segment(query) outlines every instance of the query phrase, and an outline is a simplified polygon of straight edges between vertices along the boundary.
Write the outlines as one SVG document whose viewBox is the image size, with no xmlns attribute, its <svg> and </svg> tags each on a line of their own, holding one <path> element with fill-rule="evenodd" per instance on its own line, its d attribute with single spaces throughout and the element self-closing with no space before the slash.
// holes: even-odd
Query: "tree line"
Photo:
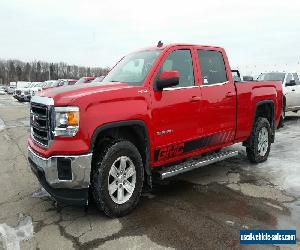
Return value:
<svg viewBox="0 0 300 250">
<path fill-rule="evenodd" d="M 3 85 L 9 84 L 9 82 L 23 81 L 36 82 L 42 82 L 51 79 L 78 79 L 84 76 L 98 76 L 105 75 L 109 72 L 109 68 L 95 67 L 86 67 L 74 65 L 69 65 L 63 62 L 57 63 L 52 63 L 39 61 L 29 62 L 25 62 L 18 60 L 0 60 L 0 84 Z"/>
</svg>

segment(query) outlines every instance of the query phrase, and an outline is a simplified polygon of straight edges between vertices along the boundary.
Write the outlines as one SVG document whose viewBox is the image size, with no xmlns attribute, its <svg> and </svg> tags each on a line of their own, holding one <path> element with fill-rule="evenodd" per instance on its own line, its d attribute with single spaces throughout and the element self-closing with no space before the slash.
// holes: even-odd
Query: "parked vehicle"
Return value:
<svg viewBox="0 0 300 250">
<path fill-rule="evenodd" d="M 7 93 L 10 94 L 14 94 L 15 88 L 16 87 L 8 86 L 6 90 Z"/>
<path fill-rule="evenodd" d="M 96 77 L 83 77 L 79 79 L 75 84 L 75 85 L 78 84 L 83 84 L 92 82 Z"/>
<path fill-rule="evenodd" d="M 51 88 L 58 87 L 59 81 L 60 80 L 48 80 L 44 82 L 43 89 L 47 89 Z"/>
<path fill-rule="evenodd" d="M 10 82 L 9 86 L 12 87 L 16 88 L 17 86 L 17 82 Z"/>
<path fill-rule="evenodd" d="M 4 87 L 0 87 L 0 95 L 5 95 L 6 94 L 5 91 Z"/>
<path fill-rule="evenodd" d="M 300 110 L 300 85 L 298 73 L 273 72 L 268 72 L 270 73 L 262 73 L 258 78 L 258 80 L 267 81 L 280 81 L 282 82 L 284 98 L 283 103 L 282 121 L 285 117 L 285 112 L 290 111 L 296 112 Z"/>
<path fill-rule="evenodd" d="M 16 84 L 16 89 L 18 89 L 25 88 L 29 86 L 30 83 L 31 85 L 31 82 L 22 81 L 18 81 Z"/>
<path fill-rule="evenodd" d="M 26 95 L 29 94 L 30 91 L 29 90 L 30 86 L 32 85 L 31 82 L 26 82 L 21 81 L 17 82 L 17 87 L 16 87 L 14 92 L 13 97 L 20 101 L 21 101 L 21 97 L 22 95 Z"/>
<path fill-rule="evenodd" d="M 31 97 L 37 94 L 41 91 L 43 90 L 44 82 L 35 82 L 35 83 L 32 87 L 31 85 L 30 91 L 30 95 L 29 99 L 30 101 Z"/>
<path fill-rule="evenodd" d="M 11 95 L 15 92 L 15 88 L 10 86 L 7 86 L 5 90 L 6 93 L 10 95 Z"/>
<path fill-rule="evenodd" d="M 62 79 L 58 80 L 60 81 L 58 84 L 58 86 L 64 86 L 73 85 L 79 80 L 71 79 Z"/>
<path fill-rule="evenodd" d="M 282 85 L 280 81 L 250 82 L 234 83 L 225 50 L 219 47 L 176 44 L 166 46 L 160 45 L 126 55 L 109 73 L 100 84 L 77 84 L 70 88 L 62 88 L 50 89 L 31 99 L 31 134 L 28 140 L 28 158 L 32 169 L 45 189 L 59 202 L 80 205 L 87 205 L 90 191 L 98 208 L 111 217 L 123 216 L 135 208 L 139 200 L 143 185 L 151 186 L 153 178 L 164 179 L 193 169 L 236 156 L 238 152 L 225 147 L 241 142 L 246 148 L 247 156 L 251 162 L 259 163 L 267 160 L 280 118 L 282 107 Z"/>
<path fill-rule="evenodd" d="M 20 102 L 30 101 L 31 97 L 31 89 L 35 87 L 38 83 L 34 82 L 29 83 L 26 87 L 22 88 L 18 88 L 15 90 L 14 97 Z"/>
</svg>

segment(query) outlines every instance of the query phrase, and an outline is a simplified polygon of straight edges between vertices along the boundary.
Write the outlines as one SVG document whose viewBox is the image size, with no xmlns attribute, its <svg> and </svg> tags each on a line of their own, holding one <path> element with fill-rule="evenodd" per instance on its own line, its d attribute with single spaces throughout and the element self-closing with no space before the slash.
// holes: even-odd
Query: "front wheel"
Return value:
<svg viewBox="0 0 300 250">
<path fill-rule="evenodd" d="M 258 163 L 266 161 L 269 155 L 271 144 L 271 129 L 269 121 L 266 118 L 258 117 L 255 122 L 254 127 L 251 134 L 249 146 L 246 149 L 247 155 L 249 160 L 254 163 Z"/>
<path fill-rule="evenodd" d="M 135 145 L 130 142 L 122 139 L 121 141 L 113 142 L 105 148 L 103 152 L 94 152 L 100 156 L 96 157 L 95 170 L 93 171 L 92 182 L 92 191 L 94 199 L 98 208 L 103 211 L 107 215 L 111 217 L 120 217 L 125 215 L 132 211 L 136 206 L 140 197 L 144 180 L 144 170 L 141 156 Z"/>
</svg>

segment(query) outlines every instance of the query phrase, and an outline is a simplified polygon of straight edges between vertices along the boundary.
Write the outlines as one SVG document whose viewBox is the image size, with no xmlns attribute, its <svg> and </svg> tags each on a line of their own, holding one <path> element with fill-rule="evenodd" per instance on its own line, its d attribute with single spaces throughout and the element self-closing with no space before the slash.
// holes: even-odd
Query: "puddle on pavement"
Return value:
<svg viewBox="0 0 300 250">
<path fill-rule="evenodd" d="M 15 227 L 8 226 L 6 223 L 0 224 L 0 245 L 1 247 L 1 243 L 3 248 L 7 250 L 19 250 L 20 248 L 20 242 L 24 240 L 28 240 L 33 237 L 33 226 L 31 217 L 20 214 L 19 217 L 18 225 Z"/>
<path fill-rule="evenodd" d="M 259 228 L 270 229 L 283 229 L 290 228 L 298 222 L 299 224 L 300 202 L 288 203 L 291 207 L 286 208 L 286 203 L 282 204 L 273 200 L 262 198 L 250 197 L 228 188 L 223 184 L 215 183 L 211 183 L 207 185 L 201 185 L 179 180 L 172 180 L 168 185 L 156 185 L 152 191 L 142 195 L 141 200 L 137 208 L 130 214 L 124 217 L 107 222 L 106 217 L 103 213 L 98 211 L 92 203 L 90 205 L 86 215 L 82 209 L 71 207 L 64 208 L 58 213 L 65 214 L 69 210 L 67 217 L 69 221 L 76 220 L 79 215 L 86 216 L 92 221 L 99 221 L 100 228 L 104 217 L 106 222 L 114 225 L 113 221 L 117 220 L 121 225 L 121 229 L 110 235 L 100 239 L 95 232 L 95 239 L 89 241 L 84 243 L 80 243 L 79 238 L 67 233 L 62 226 L 65 215 L 56 224 L 60 226 L 61 234 L 73 241 L 74 246 L 84 249 L 92 249 L 100 246 L 107 242 L 123 239 L 127 237 L 134 237 L 131 239 L 138 239 L 145 236 L 151 241 L 159 246 L 180 249 L 199 249 L 199 245 L 204 249 L 240 249 L 239 240 L 239 229 L 255 229 Z M 41 198 L 50 196 L 42 189 L 41 189 L 31 195 L 36 198 Z M 255 183 L 252 177 L 247 176 L 249 180 L 251 179 Z M 239 179 L 244 182 L 244 176 Z M 236 176 L 231 179 L 237 180 Z"/>
<path fill-rule="evenodd" d="M 280 229 L 296 229 L 297 232 L 300 232 L 300 199 L 298 199 L 298 200 L 292 203 L 288 203 L 284 205 L 289 209 L 290 213 L 290 216 L 286 217 L 286 216 L 279 215 L 278 218 L 278 223 L 277 227 Z M 300 237 L 298 233 L 298 241 L 300 241 Z"/>
<path fill-rule="evenodd" d="M 91 248 L 101 245 L 107 240 L 117 239 L 122 237 L 133 236 L 141 236 L 146 235 L 150 240 L 163 247 L 171 247 L 181 249 L 199 249 L 199 245 L 204 249 L 239 249 L 239 229 L 263 228 L 276 229 L 278 224 L 278 213 L 284 218 L 290 214 L 287 209 L 279 209 L 266 204 L 264 199 L 258 198 L 247 197 L 224 186 L 216 183 L 210 184 L 206 186 L 198 185 L 181 181 L 173 181 L 168 185 L 158 186 L 149 194 L 143 195 L 138 207 L 131 214 L 119 219 L 122 226 L 121 230 L 107 239 L 96 239 L 81 245 L 84 248 Z M 105 216 L 101 213 L 99 213 L 92 208 L 88 213 L 97 216 Z"/>
</svg>

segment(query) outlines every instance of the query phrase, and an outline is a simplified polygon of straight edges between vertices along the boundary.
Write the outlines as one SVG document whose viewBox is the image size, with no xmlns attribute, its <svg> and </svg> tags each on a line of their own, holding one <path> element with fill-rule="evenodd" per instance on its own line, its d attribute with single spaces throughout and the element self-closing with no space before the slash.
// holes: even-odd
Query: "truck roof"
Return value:
<svg viewBox="0 0 300 250">
<path fill-rule="evenodd" d="M 164 44 L 161 46 L 160 47 L 156 46 L 152 46 L 143 48 L 137 51 L 149 50 L 164 49 L 176 46 L 191 46 L 204 47 L 208 48 L 223 49 L 222 47 L 216 46 L 206 45 L 202 45 L 186 43 L 173 43 L 169 44 Z"/>
</svg>

